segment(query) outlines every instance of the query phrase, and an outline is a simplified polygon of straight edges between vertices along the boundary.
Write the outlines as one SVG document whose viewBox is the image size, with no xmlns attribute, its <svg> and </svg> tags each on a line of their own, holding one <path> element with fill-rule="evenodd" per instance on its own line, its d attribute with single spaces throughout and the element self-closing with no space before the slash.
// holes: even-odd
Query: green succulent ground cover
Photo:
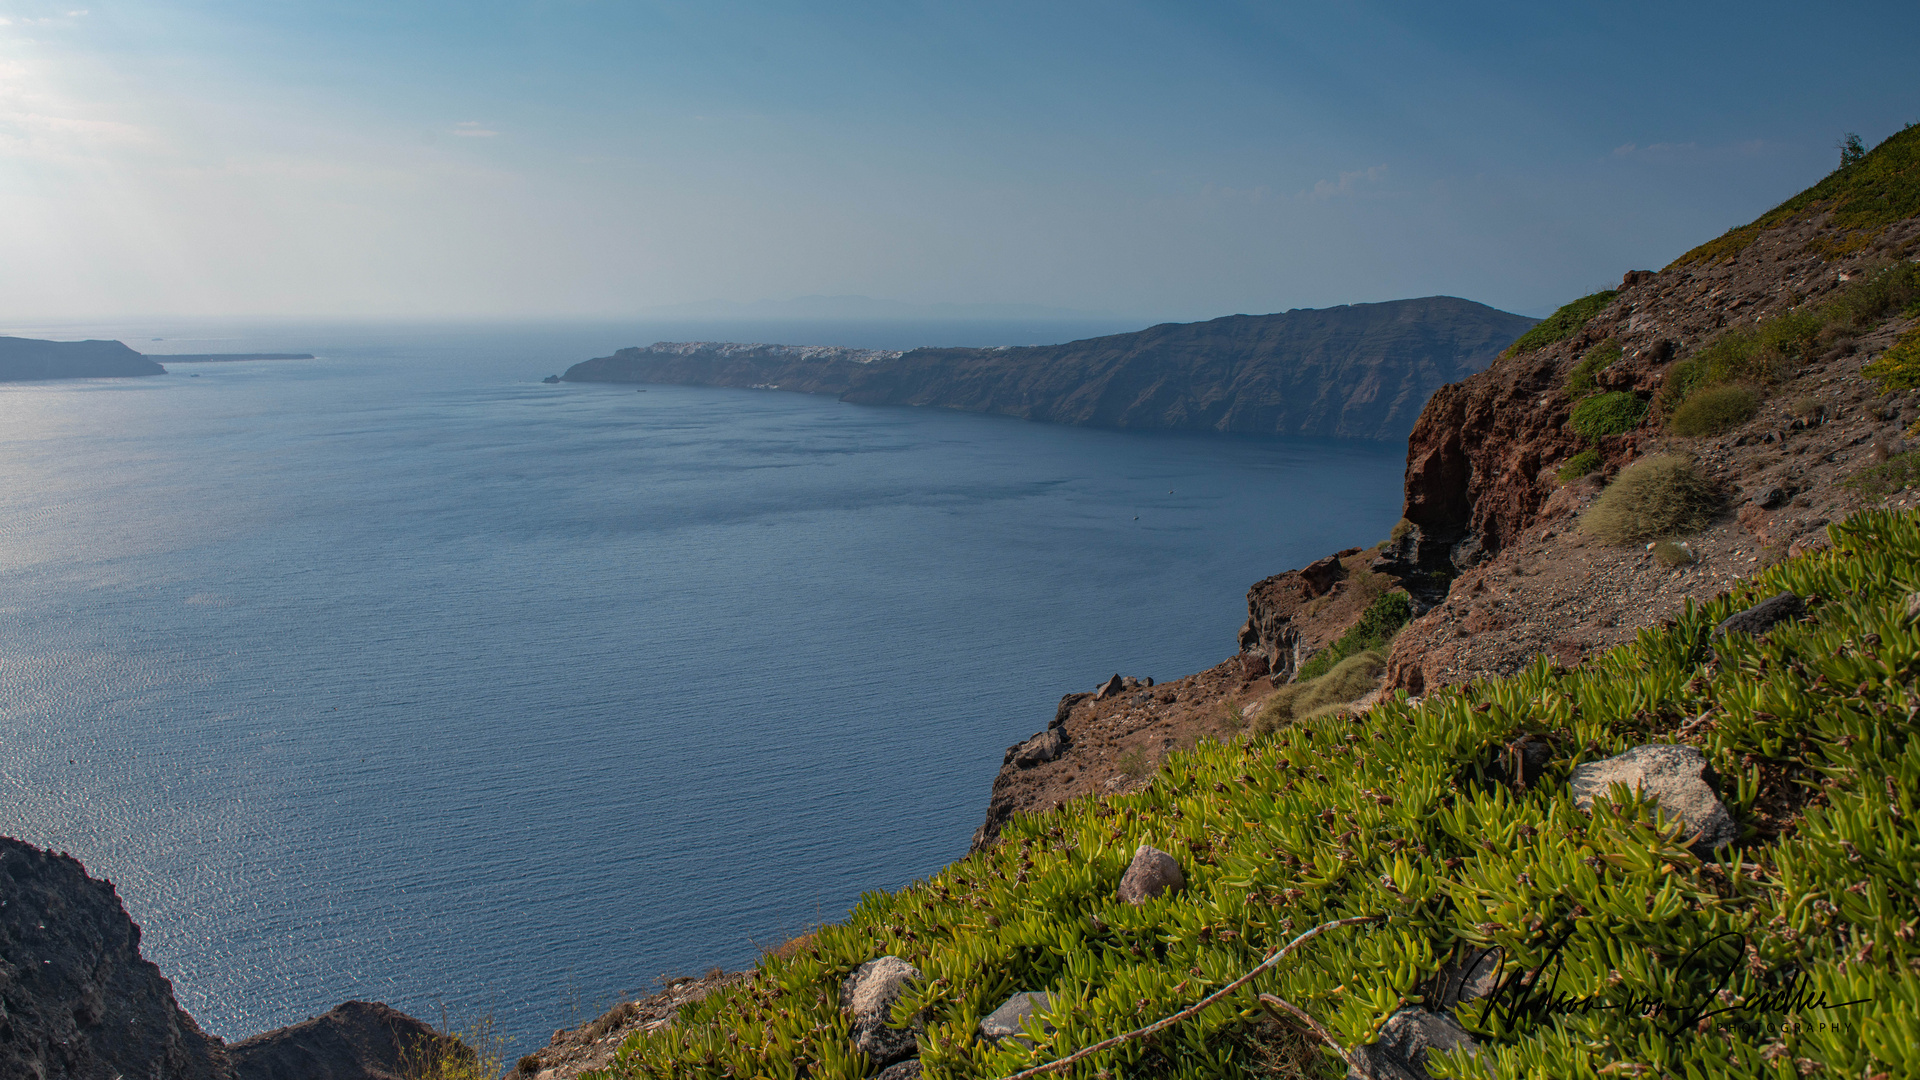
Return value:
<svg viewBox="0 0 1920 1080">
<path fill-rule="evenodd" d="M 1749 224 L 1737 228 L 1682 255 L 1673 265 L 1678 266 L 1732 256 L 1755 241 L 1761 233 L 1805 215 L 1831 210 L 1830 225 L 1841 231 L 1821 248 L 1824 254 L 1840 254 L 1868 244 L 1890 225 L 1920 213 L 1920 125 L 1909 125 L 1885 140 L 1860 159 L 1839 168 L 1818 183 Z"/>
<path fill-rule="evenodd" d="M 1920 629 L 1904 614 L 1907 593 L 1920 589 L 1920 517 L 1874 510 L 1830 527 L 1834 548 L 1782 564 L 1571 672 L 1542 661 L 1513 677 L 1379 704 L 1362 721 L 1331 717 L 1172 756 L 1147 790 L 1013 820 L 999 846 L 896 893 L 874 893 L 788 959 L 766 959 L 747 981 L 685 1009 L 677 1026 L 631 1040 L 611 1072 L 622 1077 L 861 1077 L 873 1071 L 850 1047 L 840 981 L 860 962 L 891 952 L 927 975 L 894 1016 L 925 1015 L 920 1057 L 930 1078 L 999 1078 L 1173 1013 L 1240 975 L 1297 933 L 1338 916 L 1383 915 L 1383 923 L 1328 932 L 1246 988 L 1149 1043 L 1132 1042 L 1089 1058 L 1073 1076 L 1229 1077 L 1252 1073 L 1257 991 L 1277 994 L 1318 1018 L 1344 1046 L 1362 1043 L 1461 947 L 1499 947 L 1507 977 L 1551 962 L 1552 1000 L 1455 1010 L 1486 1047 L 1476 1061 L 1427 1059 L 1435 1075 L 1554 1078 L 1920 1076 L 1920 821 Z M 1680 826 L 1620 788 L 1590 816 L 1574 807 L 1566 782 L 1575 764 L 1682 737 L 1705 752 L 1744 838 L 1708 863 L 1690 854 Z M 976 1043 L 976 1022 L 1015 990 L 1051 991 L 1053 1033 L 1031 1030 L 1033 1046 Z M 1136 845 L 1147 841 L 1177 855 L 1187 875 L 1187 890 L 1132 908 L 1113 894 Z M 1782 589 L 1809 597 L 1810 617 L 1758 639 L 1714 636 L 1716 621 Z M 1532 787 L 1509 782 L 1503 748 L 1525 733 L 1548 739 L 1554 757 Z M 1318 1074 L 1342 1072 L 1328 1052 Z"/>
</svg>

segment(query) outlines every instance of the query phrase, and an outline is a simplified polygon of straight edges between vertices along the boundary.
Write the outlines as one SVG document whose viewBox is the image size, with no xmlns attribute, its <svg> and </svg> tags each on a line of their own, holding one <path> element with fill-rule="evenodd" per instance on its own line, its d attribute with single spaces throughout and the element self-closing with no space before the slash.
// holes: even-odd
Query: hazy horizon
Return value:
<svg viewBox="0 0 1920 1080">
<path fill-rule="evenodd" d="M 0 235 L 0 324 L 137 319 L 632 319 L 672 310 L 792 309 L 812 298 L 866 297 L 875 307 L 1024 309 L 1150 323 L 1447 294 L 1535 316 L 1753 218 L 1831 170 L 1844 132 L 1876 142 L 1916 117 L 1913 5 L 1869 4 L 1846 20 L 1810 19 L 1787 5 L 1554 7 L 1490 4 L 1454 9 L 1371 2 L 1314 10 L 1243 4 L 966 5 L 571 3 L 249 5 L 223 0 L 70 6 L 26 0 L 0 9 L 0 188 L 13 226 Z"/>
</svg>

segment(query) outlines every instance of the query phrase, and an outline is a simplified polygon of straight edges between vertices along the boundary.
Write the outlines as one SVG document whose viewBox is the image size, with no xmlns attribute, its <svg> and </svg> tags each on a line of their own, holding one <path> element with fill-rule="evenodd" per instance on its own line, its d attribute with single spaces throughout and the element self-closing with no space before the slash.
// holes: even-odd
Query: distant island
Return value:
<svg viewBox="0 0 1920 1080">
<path fill-rule="evenodd" d="M 1046 346 L 979 348 L 922 348 L 903 352 L 812 346 L 702 342 L 656 343 L 577 363 L 554 381 L 681 384 L 831 393 L 852 404 L 932 406 L 1088 426 L 1387 440 L 1405 439 L 1428 398 L 1441 386 L 1479 372 L 1536 320 L 1456 297 L 1435 297 L 1258 315 L 1237 315 Z"/>
<path fill-rule="evenodd" d="M 312 353 L 265 353 L 141 354 L 118 340 L 59 341 L 0 336 L 0 382 L 77 378 L 148 376 L 167 374 L 160 360 L 172 363 L 199 363 L 265 360 L 315 360 Z"/>
<path fill-rule="evenodd" d="M 307 360 L 315 358 L 313 354 L 307 353 L 215 353 L 211 354 L 149 354 L 152 358 L 174 363 L 230 362 L 264 360 Z"/>
<path fill-rule="evenodd" d="M 118 341 L 90 340 L 65 342 L 0 336 L 0 381 L 8 381 L 160 375 L 167 373 L 164 367 Z"/>
</svg>

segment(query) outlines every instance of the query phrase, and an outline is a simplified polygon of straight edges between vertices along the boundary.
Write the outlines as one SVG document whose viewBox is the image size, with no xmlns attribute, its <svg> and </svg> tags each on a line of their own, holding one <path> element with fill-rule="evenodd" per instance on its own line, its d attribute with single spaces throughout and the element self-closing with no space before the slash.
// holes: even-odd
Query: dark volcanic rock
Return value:
<svg viewBox="0 0 1920 1080">
<path fill-rule="evenodd" d="M 1353 1056 L 1365 1069 L 1365 1074 L 1349 1070 L 1349 1080 L 1432 1080 L 1425 1067 L 1428 1051 L 1461 1048 L 1477 1052 L 1478 1044 L 1450 1014 L 1430 1012 L 1417 1007 L 1408 1007 L 1395 1012 L 1381 1025 L 1375 1042 L 1355 1048 Z"/>
<path fill-rule="evenodd" d="M 1717 628 L 1720 632 L 1735 632 L 1755 636 L 1765 633 L 1780 622 L 1796 620 L 1807 615 L 1804 601 L 1792 592 L 1782 592 L 1722 621 Z"/>
<path fill-rule="evenodd" d="M 228 1048 L 237 1080 L 401 1080 L 409 1065 L 429 1061 L 438 1053 L 448 1053 L 450 1044 L 424 1023 L 383 1004 L 351 1000 L 318 1017 L 245 1040 Z"/>
<path fill-rule="evenodd" d="M 0 1076 L 113 1080 L 124 1077 L 146 1080 L 223 1080 L 234 1075 L 220 1041 L 204 1034 L 176 1002 L 169 981 L 139 953 L 140 931 L 127 914 L 110 883 L 89 877 L 80 862 L 11 838 L 0 838 L 0 1033 Z"/>
<path fill-rule="evenodd" d="M 1056 345 L 1012 348 L 922 348 L 904 354 L 816 347 L 706 343 L 658 344 L 576 364 L 562 377 L 568 381 L 659 382 L 839 393 L 845 401 L 862 404 L 928 406 L 1004 414 L 1038 421 L 1132 429 L 1165 429 L 1389 440 L 1404 438 L 1434 389 L 1479 371 L 1535 321 L 1450 296 L 1261 315 L 1236 315 L 1200 323 L 1176 324 Z"/>
<path fill-rule="evenodd" d="M 93 340 L 62 342 L 0 336 L 0 381 L 157 375 L 166 374 L 164 367 L 117 341 Z"/>
</svg>

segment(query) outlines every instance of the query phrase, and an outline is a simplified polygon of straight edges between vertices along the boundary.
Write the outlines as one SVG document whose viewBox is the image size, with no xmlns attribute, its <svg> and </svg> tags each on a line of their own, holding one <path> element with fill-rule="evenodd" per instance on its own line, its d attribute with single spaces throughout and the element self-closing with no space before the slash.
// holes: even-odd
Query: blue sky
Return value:
<svg viewBox="0 0 1920 1080">
<path fill-rule="evenodd" d="M 627 317 L 665 305 L 852 294 L 923 304 L 1035 304 L 1149 319 L 1182 319 L 1444 293 L 1536 313 L 1748 220 L 1831 169 L 1844 131 L 1875 141 L 1920 117 L 1920 5 L 1671 4 L 871 3 L 607 2 L 0 2 L 0 321 L 133 316 Z"/>
</svg>

